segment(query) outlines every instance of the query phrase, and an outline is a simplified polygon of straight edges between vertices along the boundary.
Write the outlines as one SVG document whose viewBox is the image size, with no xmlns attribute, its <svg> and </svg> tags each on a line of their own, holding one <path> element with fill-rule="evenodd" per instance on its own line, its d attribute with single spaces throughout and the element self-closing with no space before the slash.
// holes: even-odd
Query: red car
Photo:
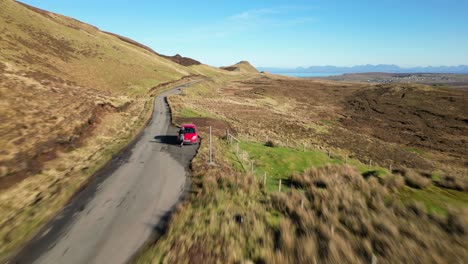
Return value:
<svg viewBox="0 0 468 264">
<path fill-rule="evenodd" d="M 178 141 L 181 145 L 186 144 L 197 144 L 199 139 L 198 137 L 198 133 L 196 125 L 192 124 L 183 124 L 180 129 L 179 132 L 178 137 Z"/>
</svg>

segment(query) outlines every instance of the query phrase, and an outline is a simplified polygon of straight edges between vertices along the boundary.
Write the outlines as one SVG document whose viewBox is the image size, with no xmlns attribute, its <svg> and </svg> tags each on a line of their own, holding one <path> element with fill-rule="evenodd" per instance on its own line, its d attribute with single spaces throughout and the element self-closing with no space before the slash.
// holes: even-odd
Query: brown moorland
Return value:
<svg viewBox="0 0 468 264">
<path fill-rule="evenodd" d="M 201 97 L 190 97 L 188 104 L 201 111 L 210 111 L 232 122 L 233 127 L 240 132 L 261 141 L 267 136 L 284 143 L 288 141 L 334 149 L 347 155 L 355 157 L 365 163 L 371 160 L 382 166 L 403 166 L 421 170 L 466 173 L 464 157 L 468 156 L 466 145 L 468 138 L 466 133 L 468 126 L 468 98 L 465 91 L 447 88 L 437 88 L 413 84 L 401 85 L 374 85 L 289 78 L 267 75 L 261 75 L 247 80 L 232 82 L 223 86 L 216 95 L 205 99 Z"/>
<path fill-rule="evenodd" d="M 207 141 L 202 141 L 201 148 L 193 164 L 193 195 L 178 207 L 162 237 L 148 248 L 136 259 L 137 263 L 209 262 L 300 263 L 344 263 L 393 263 L 397 262 L 422 263 L 464 263 L 468 258 L 464 245 L 468 243 L 466 230 L 468 201 L 466 169 L 463 158 L 466 154 L 466 130 L 466 91 L 410 84 L 386 85 L 334 82 L 283 77 L 267 74 L 253 74 L 240 78 L 217 82 L 212 80 L 187 89 L 182 95 L 171 97 L 169 101 L 175 122 L 194 122 L 203 127 L 202 136 L 208 138 L 206 127 L 210 124 L 214 128 L 213 150 L 216 166 L 208 165 L 209 151 Z M 265 185 L 257 173 L 251 174 L 251 163 L 243 161 L 243 155 L 236 156 L 236 150 L 225 138 L 226 128 L 253 151 L 266 143 L 268 149 L 259 156 L 249 152 L 261 175 L 271 167 L 280 168 L 304 157 L 296 152 L 309 153 L 329 152 L 330 159 L 319 159 L 319 168 L 309 168 L 304 171 L 290 170 L 283 179 L 283 190 L 279 192 L 277 179 L 269 179 L 267 184 L 277 184 L 271 188 Z M 285 161 L 279 160 L 270 153 L 285 154 Z M 367 166 L 370 159 L 373 165 Z"/>
</svg>

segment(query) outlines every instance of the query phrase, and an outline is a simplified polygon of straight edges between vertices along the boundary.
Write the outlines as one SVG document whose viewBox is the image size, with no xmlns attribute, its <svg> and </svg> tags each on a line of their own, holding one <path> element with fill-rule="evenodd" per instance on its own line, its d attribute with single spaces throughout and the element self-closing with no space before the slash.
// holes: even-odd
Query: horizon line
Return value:
<svg viewBox="0 0 468 264">
<path fill-rule="evenodd" d="M 272 68 L 293 69 L 301 68 L 320 67 L 339 67 L 348 68 L 360 66 L 395 66 L 403 69 L 414 68 L 428 68 L 455 67 L 468 67 L 468 64 L 448 65 L 439 65 L 409 66 L 401 66 L 397 64 L 357 64 L 353 65 L 320 65 L 298 66 L 258 66 L 255 68 Z"/>
</svg>

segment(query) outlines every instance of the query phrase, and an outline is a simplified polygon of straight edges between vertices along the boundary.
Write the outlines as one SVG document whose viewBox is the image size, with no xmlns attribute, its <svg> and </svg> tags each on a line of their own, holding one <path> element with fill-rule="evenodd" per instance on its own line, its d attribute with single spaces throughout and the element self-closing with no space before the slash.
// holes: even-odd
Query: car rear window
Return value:
<svg viewBox="0 0 468 264">
<path fill-rule="evenodd" d="M 184 130 L 184 132 L 188 134 L 192 134 L 195 133 L 195 129 L 191 127 L 185 127 Z"/>
</svg>

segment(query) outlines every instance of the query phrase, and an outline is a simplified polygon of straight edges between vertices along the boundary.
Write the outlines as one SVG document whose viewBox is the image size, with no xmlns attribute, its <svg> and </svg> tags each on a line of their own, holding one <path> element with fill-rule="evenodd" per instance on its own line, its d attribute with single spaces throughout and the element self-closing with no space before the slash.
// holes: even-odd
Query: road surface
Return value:
<svg viewBox="0 0 468 264">
<path fill-rule="evenodd" d="M 165 101 L 165 96 L 179 92 L 186 84 L 166 92 L 156 97 L 153 118 L 133 146 L 113 160 L 106 169 L 91 181 L 36 237 L 13 259 L 12 263 L 42 263 L 46 264 L 63 263 L 71 264 L 78 263 L 126 263 L 153 233 L 158 224 L 168 215 L 189 186 L 186 176 L 189 164 L 196 152 L 198 146 L 185 146 L 181 149 L 176 143 L 177 128 L 171 125 L 169 109 Z"/>
</svg>

